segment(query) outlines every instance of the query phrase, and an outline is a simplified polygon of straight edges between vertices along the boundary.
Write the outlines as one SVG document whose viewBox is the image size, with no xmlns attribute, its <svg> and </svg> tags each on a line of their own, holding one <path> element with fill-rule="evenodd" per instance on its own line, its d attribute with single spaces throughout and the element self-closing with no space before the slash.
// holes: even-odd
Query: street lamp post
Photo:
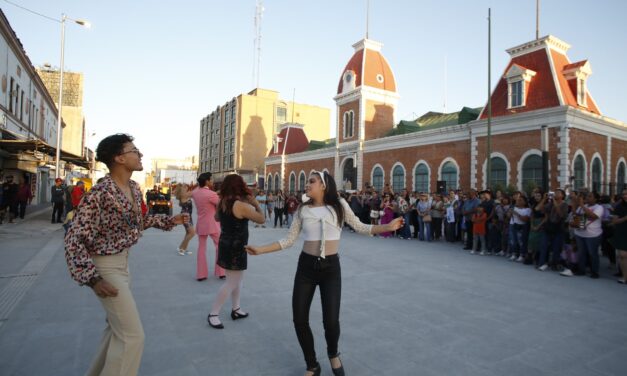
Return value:
<svg viewBox="0 0 627 376">
<path fill-rule="evenodd" d="M 64 62 L 65 25 L 65 21 L 70 20 L 78 24 L 87 28 L 91 27 L 90 23 L 84 20 L 70 18 L 63 14 L 60 21 L 61 25 L 61 54 L 60 59 L 59 82 L 59 96 L 58 103 L 57 130 L 56 149 L 55 164 L 55 178 L 60 177 L 60 162 L 61 144 L 62 116 L 63 84 Z"/>
</svg>

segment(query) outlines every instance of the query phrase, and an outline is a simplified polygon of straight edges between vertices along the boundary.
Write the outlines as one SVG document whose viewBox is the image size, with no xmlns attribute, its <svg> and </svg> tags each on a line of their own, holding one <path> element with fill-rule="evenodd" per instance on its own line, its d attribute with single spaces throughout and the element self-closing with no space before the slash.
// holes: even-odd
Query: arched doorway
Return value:
<svg viewBox="0 0 627 376">
<path fill-rule="evenodd" d="M 351 189 L 357 189 L 357 182 L 356 178 L 357 176 L 357 172 L 356 168 L 354 164 L 354 158 L 347 158 L 344 163 L 342 179 L 342 186 L 337 188 L 344 190 Z"/>
</svg>

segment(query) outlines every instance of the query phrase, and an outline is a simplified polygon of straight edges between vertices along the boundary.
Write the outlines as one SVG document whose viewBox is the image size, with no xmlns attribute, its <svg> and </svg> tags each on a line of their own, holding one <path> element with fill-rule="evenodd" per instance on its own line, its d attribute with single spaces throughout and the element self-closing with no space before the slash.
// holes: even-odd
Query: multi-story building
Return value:
<svg viewBox="0 0 627 376">
<path fill-rule="evenodd" d="M 281 100 L 278 92 L 264 89 L 255 89 L 247 94 L 241 94 L 214 110 L 200 122 L 199 172 L 209 171 L 214 174 L 216 181 L 220 181 L 224 176 L 235 172 L 243 176 L 248 183 L 263 182 L 264 158 L 277 141 L 277 136 L 282 125 L 290 121 L 295 121 L 303 125 L 303 130 L 310 138 L 328 138 L 330 134 L 330 109 Z"/>
<path fill-rule="evenodd" d="M 1 81 L 0 104 L 0 176 L 14 175 L 14 181 L 24 181 L 30 184 L 34 197 L 34 203 L 49 201 L 49 188 L 55 175 L 55 162 L 57 130 L 57 108 L 54 101 L 30 60 L 17 36 L 2 11 L 0 11 L 0 69 Z M 79 165 L 89 163 L 78 156 L 62 152 L 61 159 Z"/>
<path fill-rule="evenodd" d="M 61 149 L 66 152 L 78 156 L 85 156 L 85 117 L 83 111 L 83 73 L 63 71 L 63 96 L 62 117 L 65 125 L 62 130 L 62 142 Z M 58 108 L 60 74 L 60 70 L 47 67 L 40 67 L 37 71 L 49 92 Z"/>
<path fill-rule="evenodd" d="M 381 44 L 365 39 L 353 45 L 355 52 L 342 72 L 335 100 L 337 105 L 337 136 L 334 142 L 310 142 L 297 125 L 285 125 L 281 137 L 291 133 L 265 160 L 265 174 L 272 190 L 303 191 L 307 175 L 313 170 L 327 170 L 341 186 L 362 189 L 369 185 L 380 191 L 387 183 L 396 193 L 402 189 L 431 192 L 447 189 L 456 189 L 509 187 L 523 191 L 544 184 L 544 160 L 548 165 L 548 188 L 585 188 L 611 195 L 626 187 L 627 124 L 604 116 L 588 91 L 587 81 L 592 73 L 588 60 L 570 62 L 567 53 L 569 45 L 553 36 L 546 36 L 507 50 L 511 59 L 491 95 L 492 107 L 490 169 L 490 181 L 487 181 L 488 110 L 466 108 L 454 114 L 428 113 L 416 120 L 396 122 L 394 116 L 398 97 L 395 78 L 390 67 L 381 54 Z"/>
</svg>

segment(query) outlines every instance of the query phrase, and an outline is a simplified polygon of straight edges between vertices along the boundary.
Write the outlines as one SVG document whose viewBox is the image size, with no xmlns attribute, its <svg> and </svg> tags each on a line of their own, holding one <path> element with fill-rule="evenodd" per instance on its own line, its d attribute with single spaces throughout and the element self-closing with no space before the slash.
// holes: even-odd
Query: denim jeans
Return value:
<svg viewBox="0 0 627 376">
<path fill-rule="evenodd" d="M 313 335 L 309 323 L 309 314 L 316 287 L 319 287 L 322 306 L 323 324 L 327 346 L 327 356 L 332 357 L 337 355 L 340 332 L 340 324 L 339 319 L 341 295 L 341 269 L 338 255 L 329 255 L 324 259 L 302 252 L 300 256 L 294 282 L 292 299 L 293 319 L 295 330 L 308 368 L 314 368 L 317 363 Z"/>
<path fill-rule="evenodd" d="M 287 225 L 288 229 L 290 227 L 293 220 L 293 218 L 294 214 L 289 214 L 288 212 L 287 217 Z"/>
<path fill-rule="evenodd" d="M 480 251 L 484 251 L 486 248 L 486 240 L 485 242 L 486 237 L 485 235 L 473 234 L 473 250 Z"/>
<path fill-rule="evenodd" d="M 510 234 L 509 238 L 510 242 L 510 253 L 519 253 L 520 256 L 526 256 L 527 250 L 528 226 L 524 225 L 518 225 L 510 224 Z"/>
<path fill-rule="evenodd" d="M 552 251 L 552 264 L 557 265 L 559 260 L 563 245 L 564 241 L 564 235 L 563 231 L 558 231 L 557 233 L 553 233 L 545 232 L 544 236 L 542 239 L 538 264 L 541 266 L 548 262 L 548 254 L 550 248 Z"/>
<path fill-rule="evenodd" d="M 431 241 L 431 222 L 426 222 L 422 219 L 424 218 L 420 216 L 418 217 L 419 223 L 419 232 L 418 236 L 419 240 L 425 240 L 425 236 L 426 234 L 426 239 L 427 241 Z"/>
<path fill-rule="evenodd" d="M 577 246 L 577 251 L 579 271 L 581 272 L 585 272 L 587 263 L 587 258 L 589 255 L 590 259 L 591 272 L 598 275 L 599 273 L 599 256 L 598 251 L 601 241 L 601 236 L 594 237 L 590 238 L 586 238 L 575 235 Z"/>
</svg>

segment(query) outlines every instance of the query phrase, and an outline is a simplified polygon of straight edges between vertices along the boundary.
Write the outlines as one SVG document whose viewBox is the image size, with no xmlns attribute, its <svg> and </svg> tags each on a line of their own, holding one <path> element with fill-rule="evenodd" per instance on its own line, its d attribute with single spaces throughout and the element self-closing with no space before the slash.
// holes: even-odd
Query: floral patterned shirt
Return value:
<svg viewBox="0 0 627 376">
<path fill-rule="evenodd" d="M 143 200 L 139 185 L 131 179 L 130 184 L 135 201 L 135 205 L 131 202 L 108 174 L 103 181 L 92 188 L 83 198 L 77 209 L 71 226 L 65 237 L 65 255 L 71 276 L 81 285 L 87 284 L 92 277 L 100 277 L 92 260 L 92 255 L 114 255 L 136 244 L 144 228 L 154 227 L 170 231 L 175 225 L 172 218 L 165 215 L 143 215 L 141 209 Z"/>
</svg>

